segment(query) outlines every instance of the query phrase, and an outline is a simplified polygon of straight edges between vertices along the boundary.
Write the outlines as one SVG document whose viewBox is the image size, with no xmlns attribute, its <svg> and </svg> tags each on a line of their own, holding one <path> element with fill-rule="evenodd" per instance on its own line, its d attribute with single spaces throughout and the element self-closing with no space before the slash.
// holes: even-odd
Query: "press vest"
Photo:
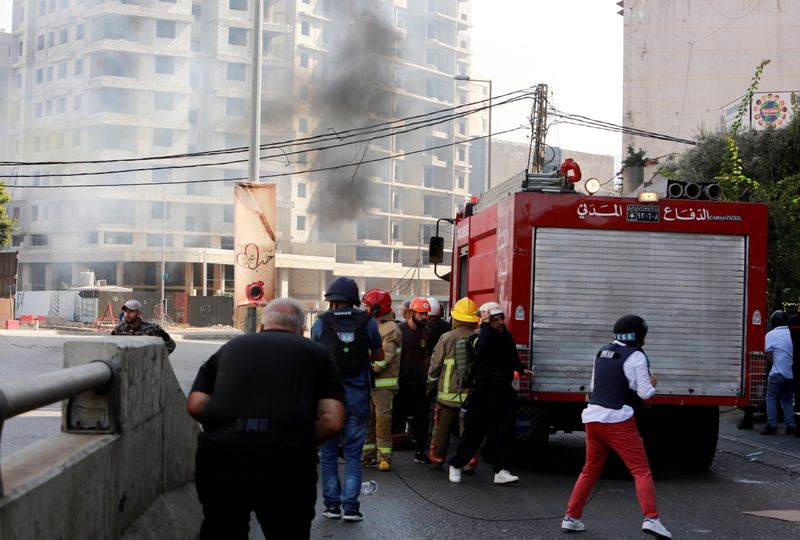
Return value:
<svg viewBox="0 0 800 540">
<path fill-rule="evenodd" d="M 628 380 L 624 372 L 624 363 L 633 353 L 637 352 L 637 348 L 611 343 L 601 347 L 594 361 L 594 386 L 589 403 L 616 410 L 621 409 L 626 403 L 631 404 L 631 392 Z"/>
</svg>

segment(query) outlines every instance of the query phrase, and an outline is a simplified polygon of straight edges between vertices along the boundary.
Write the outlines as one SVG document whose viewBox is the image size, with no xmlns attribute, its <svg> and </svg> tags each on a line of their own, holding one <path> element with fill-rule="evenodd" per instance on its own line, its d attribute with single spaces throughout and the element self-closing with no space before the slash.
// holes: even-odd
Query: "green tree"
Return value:
<svg viewBox="0 0 800 540">
<path fill-rule="evenodd" d="M 16 220 L 9 217 L 6 208 L 11 199 L 6 190 L 4 183 L 0 183 L 0 248 L 8 245 L 11 239 L 12 233 Z"/>
</svg>

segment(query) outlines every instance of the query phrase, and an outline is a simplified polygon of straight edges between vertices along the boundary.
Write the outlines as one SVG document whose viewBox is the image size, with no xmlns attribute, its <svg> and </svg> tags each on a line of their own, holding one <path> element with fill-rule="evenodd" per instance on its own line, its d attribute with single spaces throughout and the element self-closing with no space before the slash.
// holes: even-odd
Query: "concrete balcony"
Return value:
<svg viewBox="0 0 800 540">
<path fill-rule="evenodd" d="M 433 154 L 423 153 L 423 160 L 426 165 L 429 165 L 434 167 L 445 168 L 447 167 L 447 160 L 441 158 Z"/>
</svg>

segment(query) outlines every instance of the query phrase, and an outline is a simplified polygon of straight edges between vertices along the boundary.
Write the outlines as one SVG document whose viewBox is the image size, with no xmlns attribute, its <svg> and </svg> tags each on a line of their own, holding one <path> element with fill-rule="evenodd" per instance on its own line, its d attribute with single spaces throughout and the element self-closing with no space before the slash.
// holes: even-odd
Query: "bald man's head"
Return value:
<svg viewBox="0 0 800 540">
<path fill-rule="evenodd" d="M 261 325 L 262 330 L 284 330 L 302 335 L 305 327 L 305 313 L 301 304 L 292 298 L 279 298 L 270 302 L 265 308 L 262 314 Z"/>
</svg>

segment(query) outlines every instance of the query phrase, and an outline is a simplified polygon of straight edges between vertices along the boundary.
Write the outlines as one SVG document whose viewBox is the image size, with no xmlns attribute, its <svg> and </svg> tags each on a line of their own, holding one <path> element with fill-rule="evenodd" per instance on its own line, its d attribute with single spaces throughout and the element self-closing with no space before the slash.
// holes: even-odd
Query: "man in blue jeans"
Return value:
<svg viewBox="0 0 800 540">
<path fill-rule="evenodd" d="M 312 328 L 311 338 L 327 349 L 338 366 L 345 392 L 346 422 L 340 437 L 334 437 L 320 447 L 320 467 L 325 508 L 322 515 L 327 518 L 355 522 L 363 520 L 358 499 L 360 493 L 362 468 L 361 459 L 363 446 L 368 432 L 369 404 L 372 381 L 371 362 L 383 361 L 384 357 L 381 338 L 376 321 L 370 314 L 355 307 L 361 303 L 357 284 L 350 278 L 338 278 L 330 285 L 325 294 L 325 299 L 329 304 L 329 309 L 318 316 Z M 338 451 L 340 440 L 344 448 L 345 466 L 344 483 L 340 482 L 338 467 Z"/>
<path fill-rule="evenodd" d="M 793 411 L 793 346 L 790 331 L 788 327 L 788 316 L 783 310 L 777 310 L 771 315 L 770 322 L 772 330 L 767 333 L 765 340 L 765 352 L 767 361 L 772 363 L 767 383 L 766 407 L 767 411 L 767 424 L 761 432 L 762 435 L 769 435 L 777 433 L 777 406 L 779 400 L 783 409 L 787 435 L 796 434 Z"/>
</svg>

